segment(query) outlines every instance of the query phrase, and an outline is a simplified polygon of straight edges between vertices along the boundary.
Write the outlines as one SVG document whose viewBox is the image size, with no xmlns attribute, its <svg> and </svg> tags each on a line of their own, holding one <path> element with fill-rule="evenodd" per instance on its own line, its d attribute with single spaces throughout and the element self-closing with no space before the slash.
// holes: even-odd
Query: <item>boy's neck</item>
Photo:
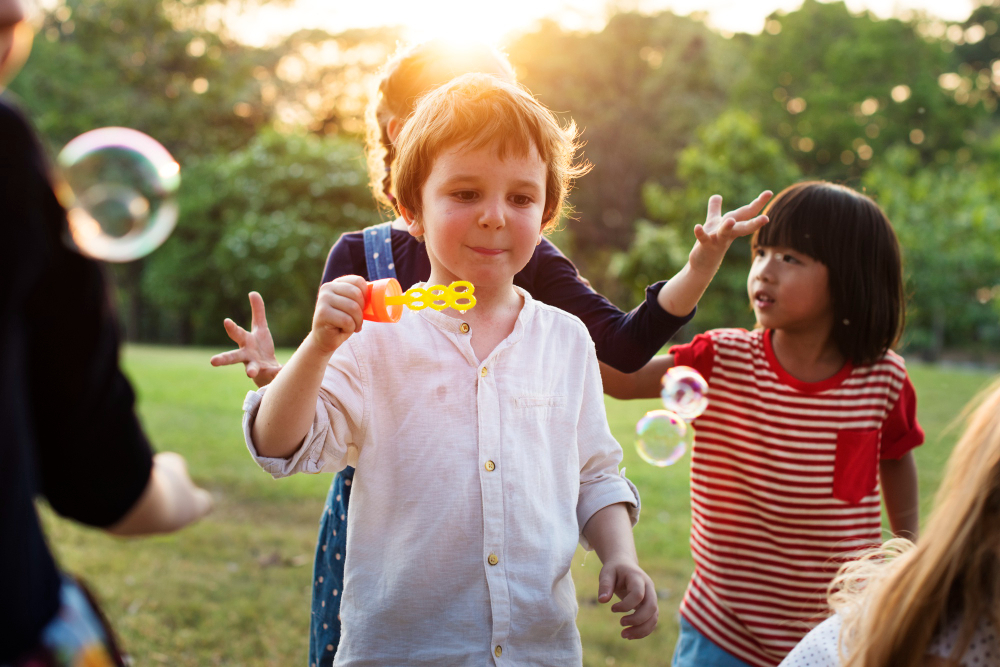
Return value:
<svg viewBox="0 0 1000 667">
<path fill-rule="evenodd" d="M 796 330 L 774 329 L 771 335 L 771 343 L 776 358 L 784 370 L 797 379 L 803 382 L 819 382 L 830 378 L 842 369 L 846 360 L 833 338 L 831 330 L 815 329 Z"/>
<path fill-rule="evenodd" d="M 458 318 L 469 324 L 473 350 L 480 362 L 487 358 L 497 345 L 511 334 L 524 302 L 523 298 L 518 294 L 511 283 L 492 286 L 475 286 L 476 305 L 463 313 L 450 308 L 442 311 L 450 316 Z M 427 284 L 449 284 L 445 282 L 436 282 L 433 270 Z"/>
</svg>

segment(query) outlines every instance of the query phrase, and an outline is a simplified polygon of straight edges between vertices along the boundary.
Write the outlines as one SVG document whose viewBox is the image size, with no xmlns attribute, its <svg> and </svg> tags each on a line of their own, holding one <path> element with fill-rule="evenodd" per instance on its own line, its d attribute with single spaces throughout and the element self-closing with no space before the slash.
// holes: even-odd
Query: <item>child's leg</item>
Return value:
<svg viewBox="0 0 1000 667">
<path fill-rule="evenodd" d="M 680 631 L 671 666 L 676 667 L 750 667 L 750 665 L 740 660 L 719 647 L 698 631 L 682 616 L 680 620 Z"/>
<path fill-rule="evenodd" d="M 354 472 L 353 468 L 348 467 L 336 476 L 331 486 L 321 520 L 314 565 L 309 662 L 309 667 L 331 667 L 341 637 L 341 625 L 339 617 L 341 596 L 343 591 L 347 512 Z"/>
</svg>

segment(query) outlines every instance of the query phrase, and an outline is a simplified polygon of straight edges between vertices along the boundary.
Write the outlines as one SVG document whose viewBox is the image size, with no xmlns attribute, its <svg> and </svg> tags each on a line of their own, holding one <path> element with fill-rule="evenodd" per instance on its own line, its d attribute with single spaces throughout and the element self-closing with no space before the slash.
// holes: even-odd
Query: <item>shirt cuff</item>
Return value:
<svg viewBox="0 0 1000 667">
<path fill-rule="evenodd" d="M 661 289 L 668 281 L 664 280 L 647 286 L 645 294 L 645 300 L 651 314 L 658 324 L 673 326 L 675 331 L 692 320 L 697 311 L 697 305 L 685 316 L 679 317 L 670 313 L 661 307 L 658 301 L 658 295 Z"/>
<path fill-rule="evenodd" d="M 242 422 L 245 440 L 248 449 L 257 464 L 266 472 L 276 479 L 289 476 L 297 472 L 302 472 L 315 474 L 321 472 L 321 466 L 317 452 L 310 453 L 310 448 L 306 445 L 314 440 L 314 435 L 318 427 L 323 426 L 314 421 L 301 446 L 288 458 L 279 458 L 267 457 L 259 455 L 253 441 L 251 432 L 267 387 L 265 386 L 256 391 L 249 391 L 244 400 L 243 409 L 244 413 Z M 318 411 L 316 416 L 321 420 L 326 416 Z"/>
<path fill-rule="evenodd" d="M 602 484 L 602 488 L 596 493 L 580 499 L 577 510 L 580 532 L 580 545 L 589 552 L 593 548 L 583 533 L 583 529 L 594 514 L 606 507 L 619 503 L 625 503 L 632 528 L 638 522 L 641 506 L 640 496 L 637 488 L 625 475 L 625 470 L 622 468 L 617 479 L 612 478 L 612 484 Z"/>
</svg>

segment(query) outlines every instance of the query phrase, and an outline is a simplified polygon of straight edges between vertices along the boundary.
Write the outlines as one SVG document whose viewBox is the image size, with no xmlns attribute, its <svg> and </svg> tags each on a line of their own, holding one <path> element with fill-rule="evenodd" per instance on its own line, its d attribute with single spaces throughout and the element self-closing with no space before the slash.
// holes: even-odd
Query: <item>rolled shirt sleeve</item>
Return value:
<svg viewBox="0 0 1000 667">
<path fill-rule="evenodd" d="M 604 508 L 617 503 L 625 503 L 633 527 L 639 519 L 640 501 L 637 487 L 618 470 L 622 460 L 622 449 L 611 433 L 607 420 L 597 358 L 592 342 L 589 347 L 583 399 L 578 422 L 578 444 L 580 456 L 580 488 L 577 506 L 577 516 L 580 529 L 580 543 L 586 551 L 592 548 L 583 534 L 583 529 L 594 514 Z"/>
<path fill-rule="evenodd" d="M 252 429 L 268 387 L 247 393 L 243 406 L 243 430 L 246 444 L 251 455 L 260 467 L 276 479 L 299 473 L 317 474 L 323 472 L 337 472 L 357 462 L 359 445 L 363 440 L 367 413 L 362 369 L 354 348 L 355 339 L 350 339 L 334 354 L 326 368 L 323 383 L 317 398 L 313 422 L 300 447 L 288 458 L 265 457 L 259 454 L 252 438 Z"/>
</svg>

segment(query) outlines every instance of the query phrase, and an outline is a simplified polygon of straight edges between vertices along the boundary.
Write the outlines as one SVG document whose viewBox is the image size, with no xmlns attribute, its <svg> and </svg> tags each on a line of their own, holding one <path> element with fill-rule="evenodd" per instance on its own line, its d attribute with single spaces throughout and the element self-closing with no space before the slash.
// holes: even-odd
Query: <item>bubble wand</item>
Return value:
<svg viewBox="0 0 1000 667">
<path fill-rule="evenodd" d="M 367 283 L 366 302 L 363 314 L 365 320 L 387 323 L 394 323 L 400 320 L 404 306 L 414 310 L 421 310 L 428 307 L 440 311 L 450 307 L 463 312 L 475 306 L 474 287 L 469 281 L 455 281 L 448 286 L 436 285 L 428 287 L 412 287 L 404 293 L 398 281 L 392 277 Z"/>
</svg>

